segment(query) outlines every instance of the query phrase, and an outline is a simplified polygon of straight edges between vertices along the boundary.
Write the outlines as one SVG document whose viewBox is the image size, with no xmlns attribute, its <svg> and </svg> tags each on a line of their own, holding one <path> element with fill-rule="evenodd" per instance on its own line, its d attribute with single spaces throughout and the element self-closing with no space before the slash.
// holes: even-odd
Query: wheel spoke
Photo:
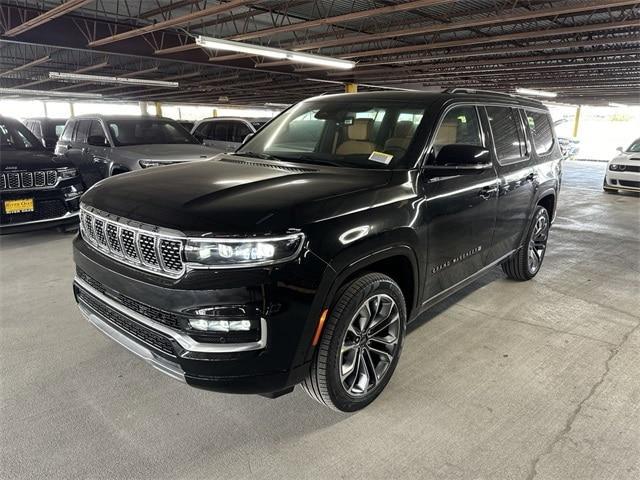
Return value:
<svg viewBox="0 0 640 480">
<path fill-rule="evenodd" d="M 376 370 L 375 365 L 368 350 L 369 349 L 363 349 L 363 359 L 365 367 L 369 375 L 370 380 L 367 389 L 375 387 L 378 381 L 377 373 Z"/>
<path fill-rule="evenodd" d="M 384 359 L 390 364 L 393 359 L 393 355 L 392 355 L 388 352 L 374 347 L 370 345 L 369 344 L 368 349 L 370 353 L 373 353 L 378 355 Z"/>
<path fill-rule="evenodd" d="M 391 316 L 375 325 L 369 330 L 369 336 L 376 336 L 378 333 L 394 324 L 399 320 L 399 314 L 396 313 L 395 315 Z"/>
</svg>

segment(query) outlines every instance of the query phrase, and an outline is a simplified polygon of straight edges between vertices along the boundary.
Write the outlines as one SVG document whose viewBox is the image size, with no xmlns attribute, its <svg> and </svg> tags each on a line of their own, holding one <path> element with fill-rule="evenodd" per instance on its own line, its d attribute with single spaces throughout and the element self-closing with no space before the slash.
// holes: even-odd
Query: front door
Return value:
<svg viewBox="0 0 640 480">
<path fill-rule="evenodd" d="M 425 179 L 427 235 L 427 270 L 424 301 L 427 301 L 458 284 L 485 266 L 485 252 L 490 248 L 495 224 L 497 201 L 497 176 L 494 168 L 488 168 L 477 173 Z M 439 151 L 444 145 L 459 144 L 486 146 L 477 108 L 471 105 L 460 105 L 449 110 L 441 120 L 428 161 L 433 162 Z"/>
</svg>

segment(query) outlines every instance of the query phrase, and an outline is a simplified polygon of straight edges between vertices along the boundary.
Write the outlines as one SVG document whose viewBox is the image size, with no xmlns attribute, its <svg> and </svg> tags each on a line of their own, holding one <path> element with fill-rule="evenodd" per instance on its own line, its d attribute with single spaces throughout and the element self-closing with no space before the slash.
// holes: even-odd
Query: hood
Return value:
<svg viewBox="0 0 640 480">
<path fill-rule="evenodd" d="M 140 145 L 116 147 L 114 151 L 121 158 L 131 159 L 135 161 L 144 159 L 153 160 L 184 161 L 206 160 L 222 152 L 222 150 L 198 144 L 152 144 L 148 145 Z"/>
<path fill-rule="evenodd" d="M 11 171 L 39 170 L 52 169 L 70 166 L 73 166 L 69 161 L 61 157 L 56 157 L 50 152 L 44 150 L 19 150 L 3 149 L 0 153 L 0 169 L 2 172 Z"/>
<path fill-rule="evenodd" d="M 209 161 L 147 169 L 113 177 L 100 182 L 90 189 L 82 198 L 83 202 L 98 209 L 133 220 L 183 231 L 189 234 L 211 233 L 220 235 L 281 233 L 327 217 L 337 216 L 344 212 L 364 208 L 375 201 L 372 191 L 387 184 L 391 176 L 391 171 L 328 167 L 269 161 L 237 156 L 222 155 Z"/>
<path fill-rule="evenodd" d="M 640 165 L 640 152 L 621 152 L 609 162 L 611 163 L 620 164 L 636 165 Z"/>
</svg>

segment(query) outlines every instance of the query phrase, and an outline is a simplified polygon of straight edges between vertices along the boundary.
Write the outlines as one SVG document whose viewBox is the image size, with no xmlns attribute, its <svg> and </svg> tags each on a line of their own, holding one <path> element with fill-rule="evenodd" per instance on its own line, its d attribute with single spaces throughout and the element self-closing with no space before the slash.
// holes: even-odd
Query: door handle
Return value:
<svg viewBox="0 0 640 480">
<path fill-rule="evenodd" d="M 498 192 L 498 187 L 496 186 L 488 186 L 484 187 L 480 190 L 478 195 L 485 200 L 490 198 L 493 194 Z"/>
</svg>

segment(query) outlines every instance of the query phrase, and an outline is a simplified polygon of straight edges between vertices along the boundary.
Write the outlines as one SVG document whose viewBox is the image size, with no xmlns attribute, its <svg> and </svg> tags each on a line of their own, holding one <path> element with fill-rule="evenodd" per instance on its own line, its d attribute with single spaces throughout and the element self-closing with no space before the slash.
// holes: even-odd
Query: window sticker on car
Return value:
<svg viewBox="0 0 640 480">
<path fill-rule="evenodd" d="M 389 164 L 393 157 L 393 155 L 388 154 L 376 151 L 373 151 L 368 158 L 369 160 L 385 164 L 385 165 Z"/>
</svg>

